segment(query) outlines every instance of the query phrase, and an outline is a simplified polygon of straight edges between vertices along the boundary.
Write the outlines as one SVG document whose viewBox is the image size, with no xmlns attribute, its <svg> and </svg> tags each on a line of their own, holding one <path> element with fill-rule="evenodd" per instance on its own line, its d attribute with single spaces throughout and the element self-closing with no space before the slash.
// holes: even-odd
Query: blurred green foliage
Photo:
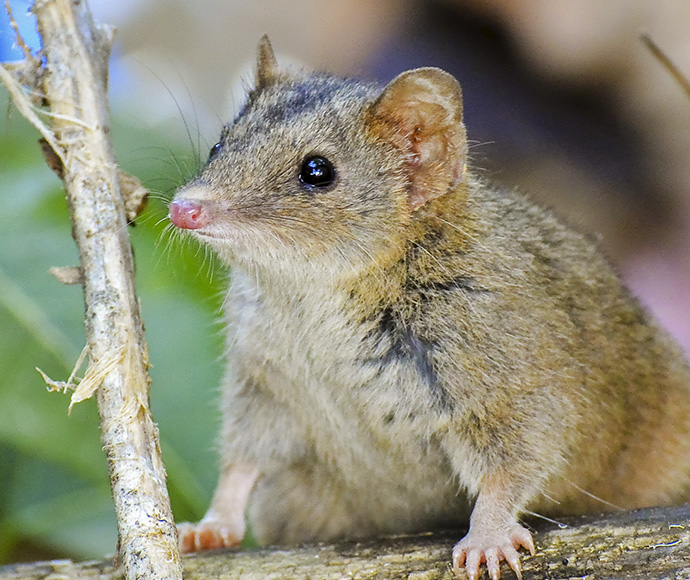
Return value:
<svg viewBox="0 0 690 580">
<path fill-rule="evenodd" d="M 83 299 L 79 286 L 63 286 L 46 271 L 52 266 L 77 265 L 78 259 L 62 185 L 42 161 L 37 141 L 39 135 L 8 104 L 4 89 L 0 89 L 0 370 L 0 564 L 43 557 L 100 558 L 116 550 L 116 527 L 104 457 L 99 436 L 97 409 L 93 399 L 77 405 L 68 417 L 69 395 L 49 393 L 34 367 L 39 367 L 55 380 L 66 380 L 84 344 Z M 175 517 L 179 521 L 199 518 L 208 504 L 216 479 L 215 437 L 219 418 L 215 401 L 221 372 L 222 334 L 218 321 L 225 273 L 203 249 L 166 231 L 166 198 L 196 170 L 193 151 L 199 145 L 186 138 L 182 119 L 177 126 L 153 130 L 122 113 L 114 119 L 112 131 L 118 159 L 124 170 L 140 178 L 153 194 L 147 210 L 130 230 L 135 253 L 138 289 L 150 348 L 153 411 L 160 428 L 162 448 Z"/>
</svg>

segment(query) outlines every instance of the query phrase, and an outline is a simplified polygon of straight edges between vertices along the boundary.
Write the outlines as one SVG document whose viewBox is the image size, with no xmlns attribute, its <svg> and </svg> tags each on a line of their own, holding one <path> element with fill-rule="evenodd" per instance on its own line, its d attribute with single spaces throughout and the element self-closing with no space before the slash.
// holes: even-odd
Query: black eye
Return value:
<svg viewBox="0 0 690 580">
<path fill-rule="evenodd" d="M 303 161 L 299 175 L 300 181 L 306 185 L 316 187 L 324 187 L 332 184 L 335 179 L 335 170 L 331 162 L 326 158 L 319 156 L 309 156 Z"/>
<path fill-rule="evenodd" d="M 217 142 L 211 149 L 209 154 L 208 161 L 211 161 L 220 151 L 222 147 L 221 142 Z"/>
</svg>

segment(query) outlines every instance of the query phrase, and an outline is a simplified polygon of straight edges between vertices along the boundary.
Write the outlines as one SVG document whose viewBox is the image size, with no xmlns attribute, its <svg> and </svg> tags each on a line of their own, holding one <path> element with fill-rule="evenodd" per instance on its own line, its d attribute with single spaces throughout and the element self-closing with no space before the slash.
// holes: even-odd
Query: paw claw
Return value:
<svg viewBox="0 0 690 580">
<path fill-rule="evenodd" d="M 517 548 L 517 544 L 523 547 L 529 551 L 531 555 L 535 555 L 535 546 L 534 541 L 531 534 L 528 530 L 520 526 L 512 532 L 511 537 L 513 540 L 513 545 Z"/>
<path fill-rule="evenodd" d="M 481 563 L 486 562 L 487 571 L 491 580 L 500 580 L 500 562 L 504 559 L 519 579 L 523 578 L 520 559 L 517 549 L 522 547 L 534 554 L 535 550 L 533 539 L 529 531 L 518 525 L 505 531 L 492 532 L 488 531 L 475 532 L 471 530 L 453 549 L 453 568 L 456 574 L 464 567 L 468 580 L 475 580 L 479 577 Z"/>
<path fill-rule="evenodd" d="M 480 573 L 481 558 L 481 554 L 476 551 L 472 551 L 468 557 L 468 561 L 466 567 L 467 573 L 470 580 L 474 580 L 479 577 Z"/>
<path fill-rule="evenodd" d="M 505 545 L 502 549 L 504 559 L 515 573 L 519 579 L 522 577 L 521 572 L 521 564 L 519 555 L 515 548 L 511 545 Z"/>
<path fill-rule="evenodd" d="M 216 522 L 203 520 L 195 524 L 185 522 L 178 525 L 178 542 L 179 548 L 182 553 L 189 553 L 224 548 L 232 548 L 237 547 L 240 543 L 243 537 L 233 533 L 231 529 Z"/>
<path fill-rule="evenodd" d="M 485 552 L 486 565 L 489 576 L 492 580 L 498 580 L 500 577 L 500 560 L 499 551 L 495 548 L 490 548 Z"/>
</svg>

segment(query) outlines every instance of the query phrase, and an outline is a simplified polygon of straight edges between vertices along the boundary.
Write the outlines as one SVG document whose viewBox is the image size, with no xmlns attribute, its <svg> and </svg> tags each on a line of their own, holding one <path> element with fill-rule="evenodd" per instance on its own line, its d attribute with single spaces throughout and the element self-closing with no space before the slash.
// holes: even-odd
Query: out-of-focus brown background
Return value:
<svg viewBox="0 0 690 580">
<path fill-rule="evenodd" d="M 179 520 L 200 518 L 208 504 L 217 474 L 214 440 L 218 425 L 217 387 L 222 369 L 222 330 L 218 324 L 225 274 L 201 250 L 166 233 L 166 201 L 204 160 L 223 123 L 231 120 L 243 101 L 259 36 L 268 32 L 281 64 L 387 81 L 406 68 L 433 65 L 455 74 L 463 88 L 466 120 L 474 168 L 494 181 L 532 193 L 599 240 L 633 289 L 690 352 L 690 97 L 641 43 L 639 34 L 647 32 L 686 75 L 690 75 L 690 2 L 686 0 L 302 0 L 118 0 L 90 0 L 96 18 L 118 26 L 111 71 L 112 132 L 119 163 L 153 191 L 148 210 L 131 231 L 137 264 L 137 278 L 152 360 L 152 407 L 158 423 L 175 517 Z M 47 394 L 34 366 L 58 380 L 66 379 L 84 343 L 80 289 L 62 286 L 45 273 L 50 266 L 73 265 L 77 260 L 61 185 L 40 158 L 35 133 L 8 105 L 0 88 L 0 163 L 0 563 L 51 557 L 98 558 L 116 549 L 114 517 L 93 400 L 80 404 L 67 417 L 67 397 Z M 16 15 L 25 16 L 30 0 L 10 0 Z M 0 21 L 0 55 L 12 34 Z"/>
</svg>

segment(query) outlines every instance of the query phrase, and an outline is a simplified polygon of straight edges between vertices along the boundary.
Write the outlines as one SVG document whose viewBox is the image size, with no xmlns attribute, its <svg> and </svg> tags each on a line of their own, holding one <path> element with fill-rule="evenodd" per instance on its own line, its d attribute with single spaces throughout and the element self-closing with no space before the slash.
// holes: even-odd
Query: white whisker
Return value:
<svg viewBox="0 0 690 580">
<path fill-rule="evenodd" d="M 524 513 L 528 515 L 548 522 L 557 525 L 561 529 L 565 529 L 569 527 L 566 523 L 556 520 L 535 512 L 527 510 L 524 510 Z"/>
<path fill-rule="evenodd" d="M 567 483 L 568 483 L 581 493 L 594 500 L 602 504 L 612 508 L 618 511 L 624 511 L 624 508 L 620 507 L 589 492 L 579 486 L 573 482 L 568 480 Z"/>
</svg>

